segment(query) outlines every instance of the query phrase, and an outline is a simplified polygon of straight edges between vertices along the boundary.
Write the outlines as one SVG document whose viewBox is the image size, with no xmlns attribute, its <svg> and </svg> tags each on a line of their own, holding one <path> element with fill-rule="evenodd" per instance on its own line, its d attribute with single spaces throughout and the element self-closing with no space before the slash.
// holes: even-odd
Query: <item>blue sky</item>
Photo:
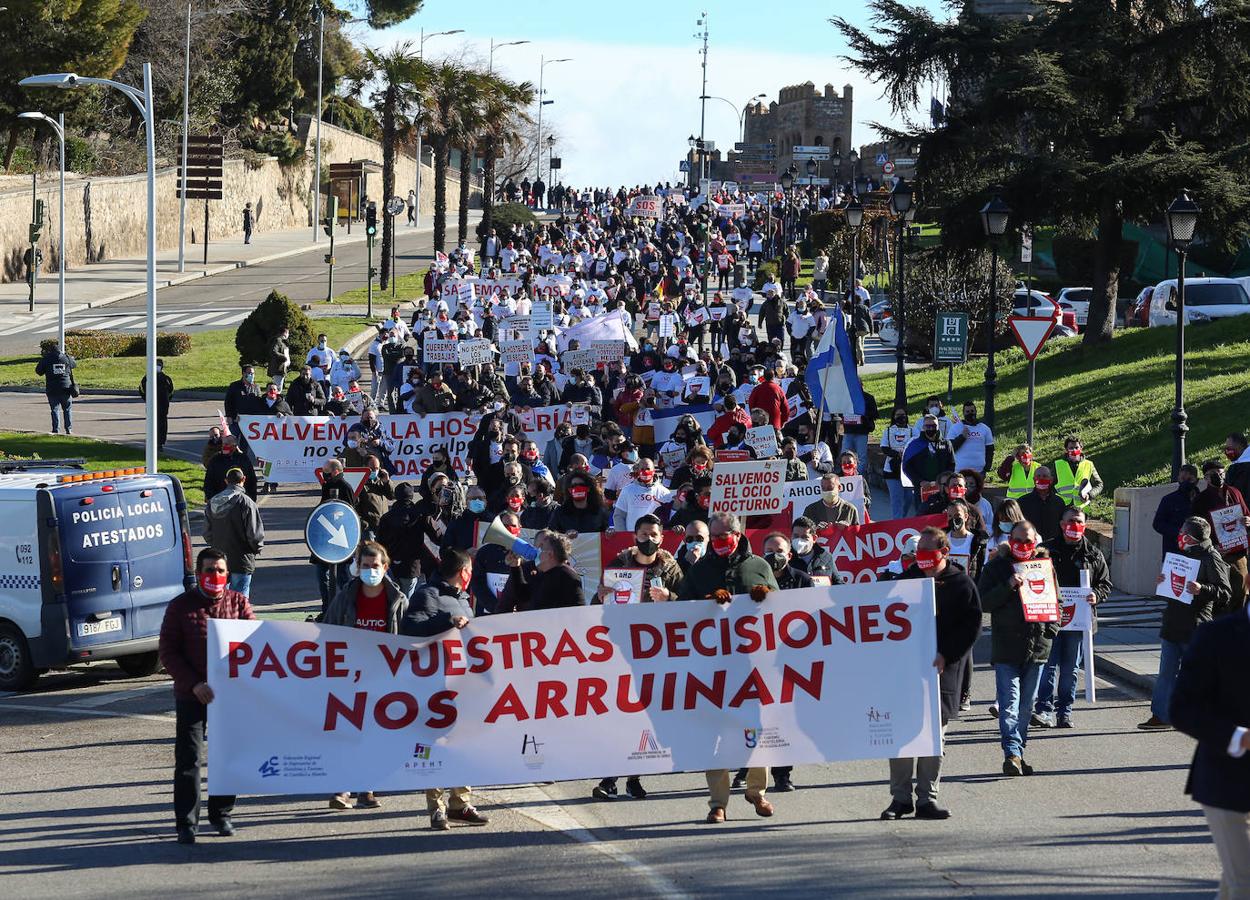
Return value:
<svg viewBox="0 0 1250 900">
<path fill-rule="evenodd" d="M 530 44 L 496 50 L 495 68 L 512 79 L 538 82 L 541 58 L 571 57 L 574 61 L 546 66 L 544 85 L 550 104 L 543 109 L 544 126 L 554 123 L 568 183 L 617 185 L 675 179 L 688 134 L 698 131 L 701 79 L 697 18 L 706 10 L 709 17 L 708 94 L 726 97 L 738 108 L 761 91 L 774 100 L 780 87 L 810 80 L 819 87 L 830 82 L 840 93 L 844 84 L 854 85 L 854 143 L 861 144 L 878 139 L 868 122 L 896 121 L 874 87 L 840 58 L 847 48 L 828 19 L 837 12 L 866 25 L 863 3 L 795 1 L 767 4 L 741 2 L 697 4 L 640 0 L 625 4 L 540 0 L 536 3 L 467 3 L 462 0 L 427 0 L 422 11 L 403 25 L 361 36 L 369 45 L 384 46 L 417 38 L 422 27 L 427 33 L 462 28 L 463 34 L 426 39 L 426 56 L 475 54 L 485 62 L 491 41 L 530 40 Z M 739 118 L 728 103 L 708 100 L 706 134 L 719 147 L 730 147 L 737 138 Z M 938 0 L 921 0 L 925 6 L 939 13 Z"/>
</svg>

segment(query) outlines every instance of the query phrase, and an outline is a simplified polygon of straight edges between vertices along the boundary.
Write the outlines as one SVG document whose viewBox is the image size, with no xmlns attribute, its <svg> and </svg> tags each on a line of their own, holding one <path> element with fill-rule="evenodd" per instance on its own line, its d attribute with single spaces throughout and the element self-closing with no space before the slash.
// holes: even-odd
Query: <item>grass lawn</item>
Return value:
<svg viewBox="0 0 1250 900">
<path fill-rule="evenodd" d="M 145 460 L 144 449 L 73 436 L 8 432 L 0 432 L 0 450 L 9 457 L 51 459 L 82 458 L 88 470 L 98 470 L 142 466 Z M 159 462 L 161 471 L 175 476 L 181 481 L 190 508 L 201 508 L 204 502 L 202 486 L 204 471 L 199 463 L 162 455 Z"/>
<path fill-rule="evenodd" d="M 230 383 L 238 378 L 237 353 L 234 343 L 236 330 L 232 328 L 192 332 L 192 349 L 182 356 L 165 358 L 166 370 L 175 383 L 175 389 L 208 391 L 222 393 Z M 141 357 L 121 357 L 117 358 L 79 360 L 75 375 L 80 388 L 123 390 L 136 390 L 145 370 L 145 359 Z M 0 358 L 0 386 L 43 385 L 43 378 L 33 374 L 38 355 L 24 355 L 15 357 Z M 325 331 L 332 345 L 337 346 L 360 331 L 371 321 L 360 317 L 316 319 L 316 328 Z M 384 318 L 389 307 L 389 303 L 375 309 L 376 319 Z"/>
<path fill-rule="evenodd" d="M 1050 341 L 1037 360 L 1034 446 L 1039 459 L 1048 464 L 1061 454 L 1064 434 L 1078 433 L 1106 485 L 1104 494 L 1092 503 L 1094 515 L 1110 521 L 1115 487 L 1164 483 L 1170 479 L 1175 331 L 1170 328 L 1120 330 L 1111 344 L 1087 350 L 1078 338 Z M 1245 370 L 1250 354 L 1250 315 L 1208 324 L 1192 325 L 1186 328 L 1186 410 L 1189 416 L 1188 461 L 1200 465 L 1204 459 L 1222 457 L 1220 449 L 1227 433 L 1250 430 L 1250 381 Z M 998 369 L 996 462 L 1025 438 L 1028 364 L 1018 348 L 996 355 Z M 983 412 L 985 359 L 981 357 L 954 369 L 954 406 L 972 399 Z M 946 394 L 947 370 L 943 367 L 908 372 L 909 413 L 913 419 L 926 396 Z M 893 404 L 894 374 L 872 375 L 863 381 L 886 417 Z"/>
<path fill-rule="evenodd" d="M 393 298 L 390 285 L 383 292 L 375 281 L 373 294 L 375 314 L 384 317 L 393 303 L 420 300 L 424 298 L 424 279 L 428 267 L 417 272 L 402 275 L 394 280 L 395 294 Z M 366 287 L 360 287 L 336 295 L 333 305 L 323 301 L 318 306 L 328 308 L 336 304 L 365 304 L 368 300 Z"/>
</svg>

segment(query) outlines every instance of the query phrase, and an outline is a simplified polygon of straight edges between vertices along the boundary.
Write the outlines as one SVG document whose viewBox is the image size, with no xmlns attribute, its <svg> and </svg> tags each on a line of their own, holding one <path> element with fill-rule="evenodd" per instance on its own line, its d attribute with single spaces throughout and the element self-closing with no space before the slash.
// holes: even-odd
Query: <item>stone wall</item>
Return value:
<svg viewBox="0 0 1250 900">
<path fill-rule="evenodd" d="M 146 173 L 130 176 L 107 178 L 67 177 L 65 202 L 66 224 L 66 254 L 71 270 L 116 259 L 143 257 L 146 247 Z M 307 162 L 282 167 L 275 158 L 266 158 L 254 165 L 237 158 L 225 162 L 223 200 L 209 202 L 209 242 L 241 236 L 243 205 L 252 202 L 257 233 L 311 224 L 313 142 L 306 141 Z M 24 279 L 23 255 L 28 247 L 28 226 L 31 219 L 31 191 L 28 180 L 20 188 L 16 179 L 9 180 L 14 186 L 0 189 L 0 281 Z M 177 248 L 179 208 L 176 167 L 157 169 L 157 250 Z M 322 164 L 365 159 L 381 162 L 381 144 L 322 122 Z M 39 175 L 37 194 L 45 203 L 45 224 L 40 244 L 44 257 L 43 272 L 57 271 L 59 185 L 56 171 Z M 187 201 L 187 259 L 193 261 L 199 257 L 204 227 L 204 201 Z M 396 168 L 396 193 L 404 197 L 415 184 L 415 158 L 400 153 Z M 429 224 L 433 208 L 433 171 L 425 165 L 422 175 L 422 224 Z M 454 233 L 454 215 L 459 209 L 459 182 L 449 177 L 447 188 L 450 233 Z M 381 173 L 368 175 L 366 192 L 374 199 L 381 200 Z M 301 122 L 300 138 L 305 139 L 309 122 Z M 475 186 L 472 202 L 481 202 Z"/>
</svg>

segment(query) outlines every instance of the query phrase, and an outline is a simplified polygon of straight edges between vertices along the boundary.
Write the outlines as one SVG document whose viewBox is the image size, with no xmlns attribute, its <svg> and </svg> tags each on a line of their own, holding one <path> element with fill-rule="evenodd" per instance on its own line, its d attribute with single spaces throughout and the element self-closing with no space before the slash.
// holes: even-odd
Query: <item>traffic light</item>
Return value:
<svg viewBox="0 0 1250 900">
<path fill-rule="evenodd" d="M 327 217 L 322 220 L 323 230 L 328 235 L 332 235 L 333 231 L 333 220 Z"/>
<path fill-rule="evenodd" d="M 44 201 L 38 198 L 35 202 L 34 220 L 31 224 L 29 229 L 30 243 L 37 243 L 40 238 L 43 224 L 44 224 Z"/>
<path fill-rule="evenodd" d="M 370 202 L 366 208 L 366 235 L 371 237 L 377 234 L 377 208 L 375 202 Z"/>
</svg>

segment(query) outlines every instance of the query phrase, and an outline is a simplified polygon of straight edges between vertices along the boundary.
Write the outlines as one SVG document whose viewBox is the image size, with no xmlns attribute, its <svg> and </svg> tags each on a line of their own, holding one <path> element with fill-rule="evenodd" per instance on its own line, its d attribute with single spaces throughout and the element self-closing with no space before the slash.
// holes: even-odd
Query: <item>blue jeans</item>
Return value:
<svg viewBox="0 0 1250 900">
<path fill-rule="evenodd" d="M 250 592 L 250 585 L 252 578 L 252 573 L 231 573 L 229 577 L 229 589 L 248 596 Z"/>
<path fill-rule="evenodd" d="M 1161 639 L 1159 671 L 1157 676 L 1152 695 L 1151 707 L 1153 715 L 1162 721 L 1170 723 L 1169 706 L 1186 645 L 1165 639 Z"/>
<path fill-rule="evenodd" d="M 906 516 L 909 489 L 903 487 L 899 479 L 886 479 L 886 483 L 890 501 L 891 519 L 900 519 Z"/>
<path fill-rule="evenodd" d="M 1034 709 L 1036 714 L 1048 714 L 1054 711 L 1058 718 L 1069 718 L 1077 695 L 1077 673 L 1081 665 L 1083 640 L 1083 631 L 1062 631 L 1054 638 L 1048 661 L 1043 668 Z M 1058 675 L 1058 695 L 1056 699 L 1056 671 Z"/>
<path fill-rule="evenodd" d="M 843 441 L 843 451 L 851 451 L 855 453 L 859 463 L 859 469 L 862 473 L 867 471 L 868 435 L 864 434 L 845 433 Z"/>
<path fill-rule="evenodd" d="M 1001 743 L 1005 758 L 1022 757 L 1027 741 L 1029 721 L 1029 712 L 1033 709 L 1042 667 L 1041 663 L 1028 663 L 1021 665 L 995 663 L 996 692 Z"/>
<path fill-rule="evenodd" d="M 72 427 L 72 408 L 73 398 L 69 392 L 57 394 L 48 394 L 47 398 L 50 408 L 52 428 L 52 433 L 57 433 L 59 429 L 58 410 L 63 413 L 65 432 L 70 434 Z"/>
</svg>

